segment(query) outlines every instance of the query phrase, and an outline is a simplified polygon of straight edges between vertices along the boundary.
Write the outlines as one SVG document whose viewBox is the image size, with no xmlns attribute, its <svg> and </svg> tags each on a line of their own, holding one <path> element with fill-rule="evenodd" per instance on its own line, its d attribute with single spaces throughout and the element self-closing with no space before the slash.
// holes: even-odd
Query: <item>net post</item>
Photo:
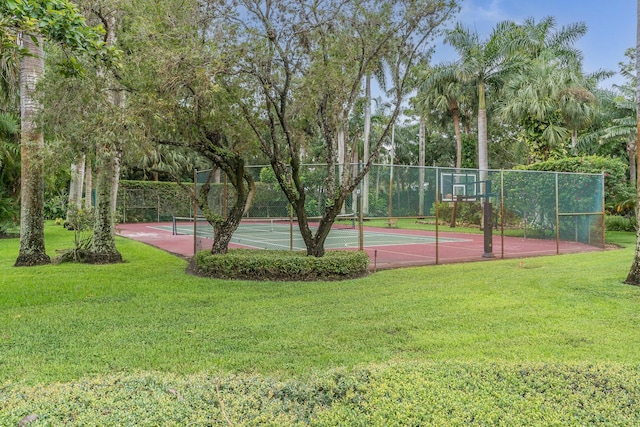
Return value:
<svg viewBox="0 0 640 427">
<path fill-rule="evenodd" d="M 359 246 L 359 250 L 363 252 L 364 244 L 363 221 L 363 207 L 364 187 L 363 182 L 368 176 L 364 176 L 359 185 L 359 190 L 360 194 L 359 195 L 357 208 L 358 210 L 358 224 Z M 362 162 L 359 162 L 359 167 L 361 173 L 362 170 Z M 355 220 L 356 220 L 354 215 L 354 229 L 355 227 Z"/>
<path fill-rule="evenodd" d="M 194 223 L 193 227 L 194 231 L 193 243 L 194 255 L 195 258 L 197 251 L 197 220 L 196 222 L 197 214 L 197 183 L 198 173 L 197 169 L 194 169 L 194 180 L 193 203 L 193 217 Z"/>
<path fill-rule="evenodd" d="M 290 202 L 289 205 L 289 235 L 290 251 L 293 252 L 293 207 Z"/>
</svg>

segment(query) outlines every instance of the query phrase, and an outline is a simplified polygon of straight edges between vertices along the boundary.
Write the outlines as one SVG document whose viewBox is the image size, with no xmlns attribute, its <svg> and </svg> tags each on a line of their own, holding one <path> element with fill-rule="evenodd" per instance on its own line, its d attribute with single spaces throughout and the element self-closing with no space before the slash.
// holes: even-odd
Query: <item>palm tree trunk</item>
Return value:
<svg viewBox="0 0 640 427">
<path fill-rule="evenodd" d="M 486 186 L 485 182 L 488 175 L 488 160 L 487 127 L 486 107 L 485 98 L 485 89 L 482 83 L 478 86 L 479 98 L 478 123 L 478 156 L 479 170 L 480 192 L 484 195 Z M 480 228 L 484 229 L 485 218 L 484 209 L 481 209 L 482 215 Z M 484 206 L 484 202 L 481 202 L 481 206 Z"/>
<path fill-rule="evenodd" d="M 87 263 L 106 264 L 122 262 L 122 258 L 115 244 L 115 225 L 114 221 L 115 205 L 119 180 L 120 162 L 119 141 L 113 140 L 102 144 L 97 150 L 96 161 L 96 203 L 93 242 L 91 253 L 86 258 Z M 114 15 L 106 17 L 107 45 L 111 46 L 115 44 L 115 36 L 116 24 Z M 114 90 L 109 90 L 109 101 L 118 109 L 123 107 L 124 100 L 122 94 Z"/>
<path fill-rule="evenodd" d="M 419 123 L 419 183 L 418 187 L 419 195 L 419 208 L 418 213 L 420 216 L 424 215 L 424 192 L 425 170 L 425 155 L 426 133 L 426 124 L 424 116 L 420 114 Z"/>
<path fill-rule="evenodd" d="M 458 108 L 455 108 L 452 110 L 454 123 L 454 128 L 456 143 L 456 169 L 460 169 L 462 160 L 462 145 L 460 125 L 460 117 Z"/>
<path fill-rule="evenodd" d="M 91 161 L 87 160 L 85 171 L 86 178 L 85 179 L 85 197 L 84 206 L 87 211 L 93 207 L 92 194 L 92 170 Z"/>
<path fill-rule="evenodd" d="M 483 181 L 486 179 L 488 168 L 488 146 L 487 141 L 488 137 L 487 132 L 487 125 L 486 108 L 484 92 L 484 85 L 480 84 L 479 87 L 479 99 L 478 122 L 478 164 L 480 171 L 480 180 Z"/>
<path fill-rule="evenodd" d="M 637 156 L 636 152 L 637 140 L 632 142 L 628 142 L 626 148 L 627 153 L 629 161 L 629 165 L 630 181 L 634 183 L 637 181 L 637 169 L 636 160 Z"/>
<path fill-rule="evenodd" d="M 43 164 L 44 138 L 41 129 L 37 122 L 37 118 L 42 106 L 34 95 L 37 84 L 44 72 L 43 40 L 39 36 L 34 43 L 31 36 L 25 34 L 22 38 L 23 47 L 30 52 L 30 56 L 24 56 L 21 61 L 20 72 L 21 112 L 21 191 L 20 244 L 19 254 L 14 266 L 26 266 L 41 265 L 50 263 L 50 259 L 45 250 L 44 231 L 44 187 Z"/>
<path fill-rule="evenodd" d="M 366 165 L 370 156 L 370 141 L 371 119 L 371 76 L 367 75 L 365 78 L 365 99 L 364 122 L 364 133 L 363 137 L 364 141 L 363 156 L 363 161 Z M 366 216 L 369 212 L 369 174 L 363 178 L 362 189 L 362 214 Z"/>
<path fill-rule="evenodd" d="M 96 200 L 93 244 L 91 252 L 87 255 L 86 262 L 94 264 L 109 264 L 122 262 L 122 258 L 115 245 L 115 239 L 114 218 L 112 204 L 112 198 L 114 187 L 116 166 L 115 151 L 112 147 L 104 145 L 99 148 L 97 155 Z"/>
<path fill-rule="evenodd" d="M 65 226 L 70 225 L 73 211 L 78 210 L 82 207 L 84 176 L 86 156 L 84 154 L 70 165 L 71 178 L 70 180 L 67 211 Z"/>
</svg>

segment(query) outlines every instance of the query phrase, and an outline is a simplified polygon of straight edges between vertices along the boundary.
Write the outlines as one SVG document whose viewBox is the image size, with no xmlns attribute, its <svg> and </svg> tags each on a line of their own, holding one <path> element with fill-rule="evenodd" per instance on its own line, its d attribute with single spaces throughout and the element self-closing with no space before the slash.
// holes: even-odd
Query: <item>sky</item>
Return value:
<svg viewBox="0 0 640 427">
<path fill-rule="evenodd" d="M 619 62 L 626 62 L 624 51 L 635 46 L 637 7 L 636 0 L 460 0 L 462 9 L 449 26 L 450 29 L 457 21 L 477 31 L 482 39 L 486 39 L 497 22 L 508 20 L 520 22 L 532 16 L 538 23 L 543 17 L 552 16 L 556 19 L 557 28 L 577 22 L 584 22 L 588 29 L 586 34 L 574 44 L 583 52 L 583 71 L 588 73 L 603 69 L 619 72 Z M 438 43 L 432 62 L 439 63 L 456 59 L 455 53 L 449 46 Z M 602 82 L 600 86 L 605 87 L 625 83 L 623 79 L 618 75 Z"/>
</svg>

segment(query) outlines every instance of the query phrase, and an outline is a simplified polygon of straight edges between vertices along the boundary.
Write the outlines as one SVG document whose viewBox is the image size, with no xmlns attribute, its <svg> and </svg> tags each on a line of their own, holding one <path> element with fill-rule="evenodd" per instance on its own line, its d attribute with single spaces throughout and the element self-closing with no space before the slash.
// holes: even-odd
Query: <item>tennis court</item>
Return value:
<svg viewBox="0 0 640 427">
<path fill-rule="evenodd" d="M 277 249 L 293 250 L 297 251 L 307 249 L 299 232 L 297 222 L 286 219 L 264 219 L 262 220 L 242 221 L 231 239 L 231 243 L 248 248 L 272 250 Z M 366 247 L 373 247 L 395 245 L 423 245 L 436 243 L 436 237 L 432 235 L 420 235 L 407 230 L 407 233 L 389 233 L 382 230 L 369 227 L 366 232 Z M 360 232 L 354 222 L 339 222 L 332 229 L 325 242 L 325 249 L 359 248 Z M 176 222 L 172 226 L 162 225 L 156 227 L 162 230 L 170 231 L 175 235 L 194 235 L 194 229 L 193 222 Z M 214 229 L 207 223 L 199 220 L 195 231 L 200 239 L 212 239 Z M 470 241 L 463 238 L 444 238 L 438 239 L 442 243 Z M 317 225 L 312 222 L 311 229 L 315 232 Z M 202 245 L 208 244 L 205 240 Z"/>
<path fill-rule="evenodd" d="M 484 251 L 484 239 L 482 234 L 476 234 L 414 230 L 365 226 L 362 231 L 363 249 L 368 253 L 371 260 L 370 270 L 412 266 L 442 264 L 459 262 L 482 261 L 493 259 L 522 258 L 535 256 L 597 251 L 601 248 L 574 241 L 561 241 L 501 236 L 493 236 L 493 257 L 487 257 Z M 173 224 L 168 223 L 157 223 L 119 224 L 117 230 L 119 235 L 141 241 L 184 257 L 192 257 L 195 250 L 206 250 L 212 246 L 212 230 L 201 224 L 196 227 L 198 238 L 194 239 L 194 223 Z M 266 249 L 306 250 L 297 228 L 288 222 L 267 220 L 241 223 L 231 242 L 230 247 Z M 359 246 L 360 229 L 347 224 L 339 224 L 329 234 L 325 246 L 327 250 L 357 250 Z"/>
</svg>

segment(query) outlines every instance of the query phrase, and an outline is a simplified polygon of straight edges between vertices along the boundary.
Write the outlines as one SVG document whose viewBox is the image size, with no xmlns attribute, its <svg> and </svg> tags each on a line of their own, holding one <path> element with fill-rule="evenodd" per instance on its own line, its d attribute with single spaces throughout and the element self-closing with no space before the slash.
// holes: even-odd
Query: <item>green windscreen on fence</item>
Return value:
<svg viewBox="0 0 640 427">
<path fill-rule="evenodd" d="M 468 258 L 486 255 L 487 241 L 485 226 L 491 227 L 489 247 L 497 257 L 514 257 L 523 252 L 522 245 L 540 249 L 533 252 L 543 254 L 572 252 L 581 244 L 597 248 L 604 248 L 604 175 L 514 170 L 484 170 L 375 164 L 363 180 L 347 198 L 327 241 L 327 248 L 357 249 L 361 245 L 374 251 L 377 257 L 394 254 L 399 258 L 414 259 L 423 258 L 422 263 L 437 263 L 447 252 L 463 254 Z M 268 166 L 253 166 L 248 168 L 256 181 L 256 194 L 232 242 L 249 247 L 304 249 L 295 215 L 272 173 L 264 173 Z M 302 174 L 306 195 L 305 205 L 310 227 L 313 231 L 328 202 L 326 185 L 328 174 L 327 165 L 304 165 Z M 198 193 L 205 183 L 209 184 L 208 205 L 213 212 L 224 217 L 232 208 L 236 192 L 223 175 L 210 171 L 197 171 L 195 188 Z M 199 209 L 192 215 L 193 199 L 184 204 L 177 215 L 187 222 L 203 216 Z M 361 165 L 345 165 L 334 170 L 335 176 L 357 173 Z M 195 221 L 202 238 L 212 239 L 212 232 L 203 222 Z M 155 204 L 147 197 L 135 205 L 129 196 L 128 204 L 152 209 Z M 414 244 L 411 254 L 400 250 Z M 172 205 L 156 199 L 155 206 Z M 463 231 L 468 235 L 447 235 Z M 202 242 L 201 248 L 211 243 Z"/>
</svg>

